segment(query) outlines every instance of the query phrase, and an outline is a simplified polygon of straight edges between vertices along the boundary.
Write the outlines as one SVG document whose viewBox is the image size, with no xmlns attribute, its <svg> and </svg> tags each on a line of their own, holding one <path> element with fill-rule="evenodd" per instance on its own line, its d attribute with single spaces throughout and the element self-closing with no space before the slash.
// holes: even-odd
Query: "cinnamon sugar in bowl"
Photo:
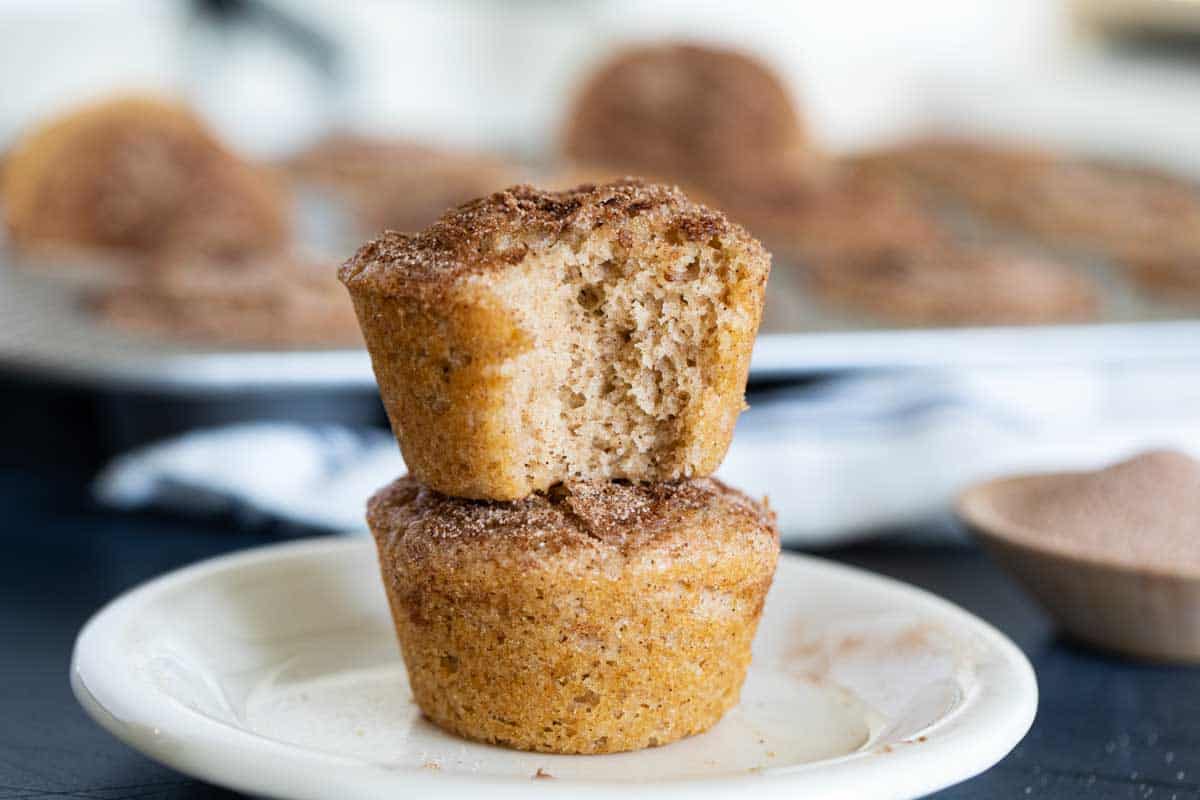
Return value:
<svg viewBox="0 0 1200 800">
<path fill-rule="evenodd" d="M 996 479 L 969 488 L 959 497 L 957 512 L 997 560 L 1017 578 L 1067 634 L 1083 642 L 1136 657 L 1170 661 L 1200 661 L 1200 462 L 1179 452 L 1156 449 L 1097 471 L 1025 475 Z"/>
</svg>

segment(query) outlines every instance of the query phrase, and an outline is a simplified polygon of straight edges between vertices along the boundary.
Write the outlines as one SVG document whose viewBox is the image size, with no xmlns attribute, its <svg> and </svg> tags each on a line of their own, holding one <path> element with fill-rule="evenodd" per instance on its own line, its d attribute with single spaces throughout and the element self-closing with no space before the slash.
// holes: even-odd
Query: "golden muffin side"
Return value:
<svg viewBox="0 0 1200 800">
<path fill-rule="evenodd" d="M 559 753 L 608 753 L 664 744 L 708 729 L 737 701 L 751 656 L 751 644 L 777 561 L 780 542 L 772 514 L 765 507 L 712 478 L 644 485 L 609 482 L 566 485 L 513 502 L 474 501 L 440 495 L 406 476 L 381 490 L 369 501 L 368 520 L 378 546 L 381 570 L 414 697 L 425 714 L 439 726 L 468 738 L 526 750 Z"/>
<path fill-rule="evenodd" d="M 510 501 L 567 480 L 671 480 L 712 474 L 725 455 L 743 399 L 752 345 L 759 323 L 771 258 L 756 240 L 721 214 L 691 202 L 678 189 L 628 180 L 553 193 L 522 185 L 458 207 L 421 235 L 388 233 L 362 247 L 339 271 L 355 304 L 385 406 L 407 464 L 418 481 L 448 495 Z"/>
</svg>

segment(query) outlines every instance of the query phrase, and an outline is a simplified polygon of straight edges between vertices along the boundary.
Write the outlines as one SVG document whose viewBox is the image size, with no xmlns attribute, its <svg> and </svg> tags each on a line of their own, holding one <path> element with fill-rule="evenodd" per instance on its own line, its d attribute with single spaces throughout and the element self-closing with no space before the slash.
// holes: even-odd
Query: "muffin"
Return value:
<svg viewBox="0 0 1200 800">
<path fill-rule="evenodd" d="M 677 43 L 631 47 L 597 68 L 575 97 L 564 133 L 564 151 L 569 158 L 584 163 L 609 165 L 627 173 L 665 176 L 673 180 L 702 183 L 707 175 L 739 171 L 747 160 L 775 161 L 810 151 L 809 138 L 787 87 L 767 66 L 744 53 L 695 44 Z"/>
<path fill-rule="evenodd" d="M 1013 217 L 1021 213 L 1029 186 L 1053 169 L 1058 157 L 1054 152 L 1033 145 L 1009 143 L 1005 144 L 984 139 L 929 136 L 852 157 L 848 161 L 854 168 L 866 174 L 904 179 L 918 186 L 956 196 L 981 211 L 1000 217 Z"/>
<path fill-rule="evenodd" d="M 1040 170 L 1025 172 L 1020 183 L 1012 187 L 1013 195 L 1007 205 L 994 211 L 1000 221 L 1013 224 L 1050 242 L 1098 252 L 1119 262 L 1139 258 L 1153 258 L 1178 250 L 1195 249 L 1200 243 L 1200 195 L 1190 183 L 1150 170 L 1133 169 L 1109 164 L 1062 159 Z"/>
<path fill-rule="evenodd" d="M 929 138 L 860 158 L 862 168 L 897 175 L 960 200 L 994 222 L 1029 233 L 1049 243 L 1082 249 L 1105 256 L 1130 269 L 1134 279 L 1148 288 L 1174 285 L 1177 277 L 1190 285 L 1188 270 L 1173 270 L 1170 265 L 1200 248 L 1200 195 L 1192 183 L 1153 169 L 1074 159 L 1040 148 L 988 141 Z"/>
<path fill-rule="evenodd" d="M 3 175 L 6 221 L 11 241 L 23 249 L 95 249 L 136 256 L 193 243 L 249 252 L 276 249 L 287 237 L 287 208 L 284 198 L 263 174 L 231 154 L 192 112 L 179 105 L 150 98 L 130 97 L 99 103 L 61 116 L 27 135 L 13 150 Z"/>
<path fill-rule="evenodd" d="M 1101 253 L 1123 268 L 1140 288 L 1166 299 L 1200 295 L 1200 276 L 1197 272 L 1195 254 L 1200 251 L 1200 194 L 1193 183 L 1153 170 L 1096 163 L 1076 162 L 1065 164 L 1039 185 L 1039 206 L 1048 209 L 1040 226 L 1032 219 L 1028 226 L 1047 239 Z"/>
<path fill-rule="evenodd" d="M 1094 316 L 1098 307 L 1098 293 L 1093 283 L 1069 266 L 1050 259 L 994 249 L 942 246 L 887 250 L 840 257 L 816 258 L 807 265 L 810 289 L 821 299 L 888 321 L 917 325 L 956 324 L 1028 324 L 1085 320 Z"/>
<path fill-rule="evenodd" d="M 775 254 L 797 265 L 816 259 L 861 257 L 884 251 L 927 247 L 946 240 L 947 234 L 926 204 L 903 182 L 842 165 L 828 168 L 817 180 L 809 171 L 783 170 L 728 178 L 712 188 L 724 210 L 767 244 Z"/>
<path fill-rule="evenodd" d="M 736 702 L 751 658 L 751 644 L 777 561 L 780 539 L 768 509 L 712 478 L 645 485 L 616 483 L 569 484 L 510 503 L 464 500 L 441 495 L 405 477 L 380 490 L 369 502 L 368 520 L 378 547 L 381 570 L 415 701 L 427 717 L 442 728 L 471 739 L 520 749 L 556 753 L 609 753 L 664 744 L 709 729 Z"/>
<path fill-rule="evenodd" d="M 492 156 L 439 149 L 407 141 L 372 138 L 350 134 L 338 134 L 328 137 L 286 164 L 286 170 L 294 179 L 330 190 L 347 202 L 359 230 L 366 235 L 374 235 L 385 230 L 420 231 L 432 224 L 447 210 L 471 199 L 497 191 L 514 182 L 518 171 L 516 167 Z"/>
<path fill-rule="evenodd" d="M 362 346 L 362 340 L 352 305 L 346 299 L 330 262 L 288 254 L 242 259 L 189 252 L 166 254 L 160 264 L 153 264 L 137 283 L 111 287 L 93 294 L 88 305 L 102 323 L 138 337 L 198 344 L 283 347 Z"/>
<path fill-rule="evenodd" d="M 1164 303 L 1179 306 L 1197 306 L 1200 301 L 1200 242 L 1196 247 L 1175 251 L 1167 250 L 1160 254 L 1149 254 L 1130 256 L 1122 265 L 1140 289 Z"/>
<path fill-rule="evenodd" d="M 697 184 L 683 180 L 673 180 L 664 176 L 645 173 L 632 174 L 615 167 L 607 167 L 603 165 L 574 162 L 563 162 L 542 170 L 536 176 L 535 184 L 540 188 L 555 191 L 567 191 L 584 184 L 601 185 L 622 181 L 640 181 L 644 183 L 655 184 L 673 185 L 694 202 L 715 208 L 720 206 L 715 201 L 715 197 Z"/>
<path fill-rule="evenodd" d="M 388 233 L 362 247 L 339 271 L 354 301 L 386 409 L 408 466 L 418 481 L 446 494 L 479 499 L 515 500 L 563 481 L 617 479 L 657 481 L 710 475 L 724 455 L 741 409 L 752 344 L 759 324 L 771 258 L 756 240 L 719 213 L 693 203 L 675 188 L 624 181 L 554 193 L 522 185 L 458 207 L 421 235 Z"/>
</svg>

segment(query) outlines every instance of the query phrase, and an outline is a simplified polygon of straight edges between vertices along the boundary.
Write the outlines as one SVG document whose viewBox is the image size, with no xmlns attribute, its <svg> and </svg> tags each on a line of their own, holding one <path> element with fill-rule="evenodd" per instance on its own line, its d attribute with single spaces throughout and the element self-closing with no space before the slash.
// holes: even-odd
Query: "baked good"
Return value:
<svg viewBox="0 0 1200 800">
<path fill-rule="evenodd" d="M 1200 265 L 1195 254 L 1200 253 L 1200 194 L 1193 183 L 1150 169 L 1091 163 L 1067 163 L 1039 185 L 1041 205 L 1049 208 L 1042 226 L 1029 226 L 1048 239 L 1100 253 L 1125 270 L 1139 288 L 1168 302 L 1194 304 L 1200 296 Z"/>
<path fill-rule="evenodd" d="M 929 138 L 865 156 L 859 161 L 862 168 L 896 174 L 960 199 L 991 220 L 1035 236 L 1047 242 L 1095 252 L 1131 268 L 1132 276 L 1149 289 L 1174 287 L 1180 279 L 1186 285 L 1194 285 L 1189 268 L 1174 269 L 1173 265 L 1190 261 L 1186 255 L 1200 250 L 1200 195 L 1192 183 L 1153 169 L 1071 158 L 1041 148 L 981 140 Z"/>
<path fill-rule="evenodd" d="M 1158 254 L 1133 255 L 1127 258 L 1122 265 L 1140 288 L 1149 294 L 1154 295 L 1158 301 L 1179 306 L 1194 306 L 1200 303 L 1200 242 L 1195 248 L 1168 250 Z"/>
<path fill-rule="evenodd" d="M 665 176 L 649 174 L 644 172 L 634 175 L 629 174 L 615 167 L 577 162 L 564 162 L 538 173 L 533 183 L 540 188 L 555 191 L 567 191 L 585 184 L 602 185 L 622 181 L 640 181 L 644 183 L 655 184 L 673 185 L 694 202 L 714 208 L 721 207 L 715 201 L 716 197 L 705 188 L 693 182 L 673 180 Z"/>
<path fill-rule="evenodd" d="M 1059 158 L 1053 151 L 1029 144 L 1005 143 L 979 138 L 943 136 L 927 136 L 851 157 L 847 161 L 855 169 L 866 174 L 906 179 L 920 186 L 951 194 L 972 204 L 980 210 L 1004 216 L 1011 216 L 1021 213 L 1029 186 L 1054 167 Z"/>
<path fill-rule="evenodd" d="M 238 259 L 185 251 L 165 254 L 161 263 L 152 264 L 135 283 L 117 286 L 92 294 L 89 305 L 102 323 L 141 337 L 193 343 L 248 346 L 305 347 L 360 346 L 362 341 L 354 311 L 336 278 L 333 262 L 288 254 Z"/>
<path fill-rule="evenodd" d="M 520 749 L 557 753 L 608 753 L 664 744 L 708 729 L 736 702 L 751 656 L 751 644 L 776 564 L 780 541 L 770 511 L 713 478 L 654 484 L 569 484 L 507 504 L 441 496 L 406 476 L 381 490 L 369 501 L 368 520 L 378 546 L 382 574 L 414 698 L 426 716 L 440 727 L 468 738 Z"/>
<path fill-rule="evenodd" d="M 376 138 L 344 133 L 329 136 L 289 162 L 285 169 L 296 179 L 332 190 L 348 203 L 360 230 L 366 235 L 374 235 L 385 230 L 420 231 L 432 224 L 447 210 L 471 199 L 497 191 L 515 182 L 518 172 L 516 167 L 494 156 L 440 149 L 405 140 Z"/>
<path fill-rule="evenodd" d="M 625 181 L 553 193 L 522 185 L 458 207 L 421 235 L 388 233 L 362 247 L 339 271 L 354 301 L 387 411 L 407 464 L 417 480 L 445 494 L 482 499 L 513 500 L 566 480 L 624 479 L 655 482 L 711 474 L 725 454 L 739 412 L 770 265 L 770 255 L 739 226 L 668 187 Z"/>
<path fill-rule="evenodd" d="M 770 68 L 745 53 L 698 44 L 672 43 L 630 47 L 598 67 L 579 91 L 570 110 L 564 136 L 564 151 L 569 158 L 586 163 L 610 165 L 628 174 L 660 175 L 674 180 L 703 183 L 706 175 L 742 170 L 745 160 L 777 160 L 808 151 L 812 147 L 788 88 Z"/>
<path fill-rule="evenodd" d="M 1099 303 L 1096 288 L 1086 276 L 1057 261 L 1001 250 L 940 245 L 931 247 L 885 250 L 842 257 L 815 258 L 807 265 L 810 289 L 824 300 L 886 320 L 916 325 L 955 324 L 1027 324 L 1087 320 L 1095 315 Z"/>
<path fill-rule="evenodd" d="M 13 149 L 4 173 L 5 217 L 11 240 L 21 248 L 94 248 L 138 256 L 172 247 L 214 245 L 249 252 L 279 248 L 287 237 L 287 205 L 283 196 L 264 174 L 236 157 L 188 109 L 170 102 L 144 97 L 126 97 L 98 103 L 56 118 L 25 136 Z"/>
<path fill-rule="evenodd" d="M 915 192 L 901 182 L 843 165 L 831 166 L 818 175 L 808 170 L 777 170 L 727 177 L 712 188 L 722 208 L 764 242 L 777 256 L 801 265 L 811 260 L 868 256 L 876 252 L 932 246 L 949 238 L 930 209 Z"/>
</svg>

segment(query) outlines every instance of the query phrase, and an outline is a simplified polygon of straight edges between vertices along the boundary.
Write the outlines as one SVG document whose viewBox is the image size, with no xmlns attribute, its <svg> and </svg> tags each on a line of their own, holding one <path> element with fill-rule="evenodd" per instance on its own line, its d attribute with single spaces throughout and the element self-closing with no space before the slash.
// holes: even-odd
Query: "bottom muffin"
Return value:
<svg viewBox="0 0 1200 800">
<path fill-rule="evenodd" d="M 610 753 L 664 744 L 709 729 L 736 702 L 751 658 L 751 644 L 778 558 L 779 538 L 770 510 L 713 478 L 655 484 L 593 483 L 566 485 L 513 502 L 476 501 L 444 496 L 403 477 L 378 492 L 368 503 L 368 520 L 378 546 L 381 570 L 415 701 L 435 724 L 468 738 L 520 749 L 556 753 Z"/>
</svg>

